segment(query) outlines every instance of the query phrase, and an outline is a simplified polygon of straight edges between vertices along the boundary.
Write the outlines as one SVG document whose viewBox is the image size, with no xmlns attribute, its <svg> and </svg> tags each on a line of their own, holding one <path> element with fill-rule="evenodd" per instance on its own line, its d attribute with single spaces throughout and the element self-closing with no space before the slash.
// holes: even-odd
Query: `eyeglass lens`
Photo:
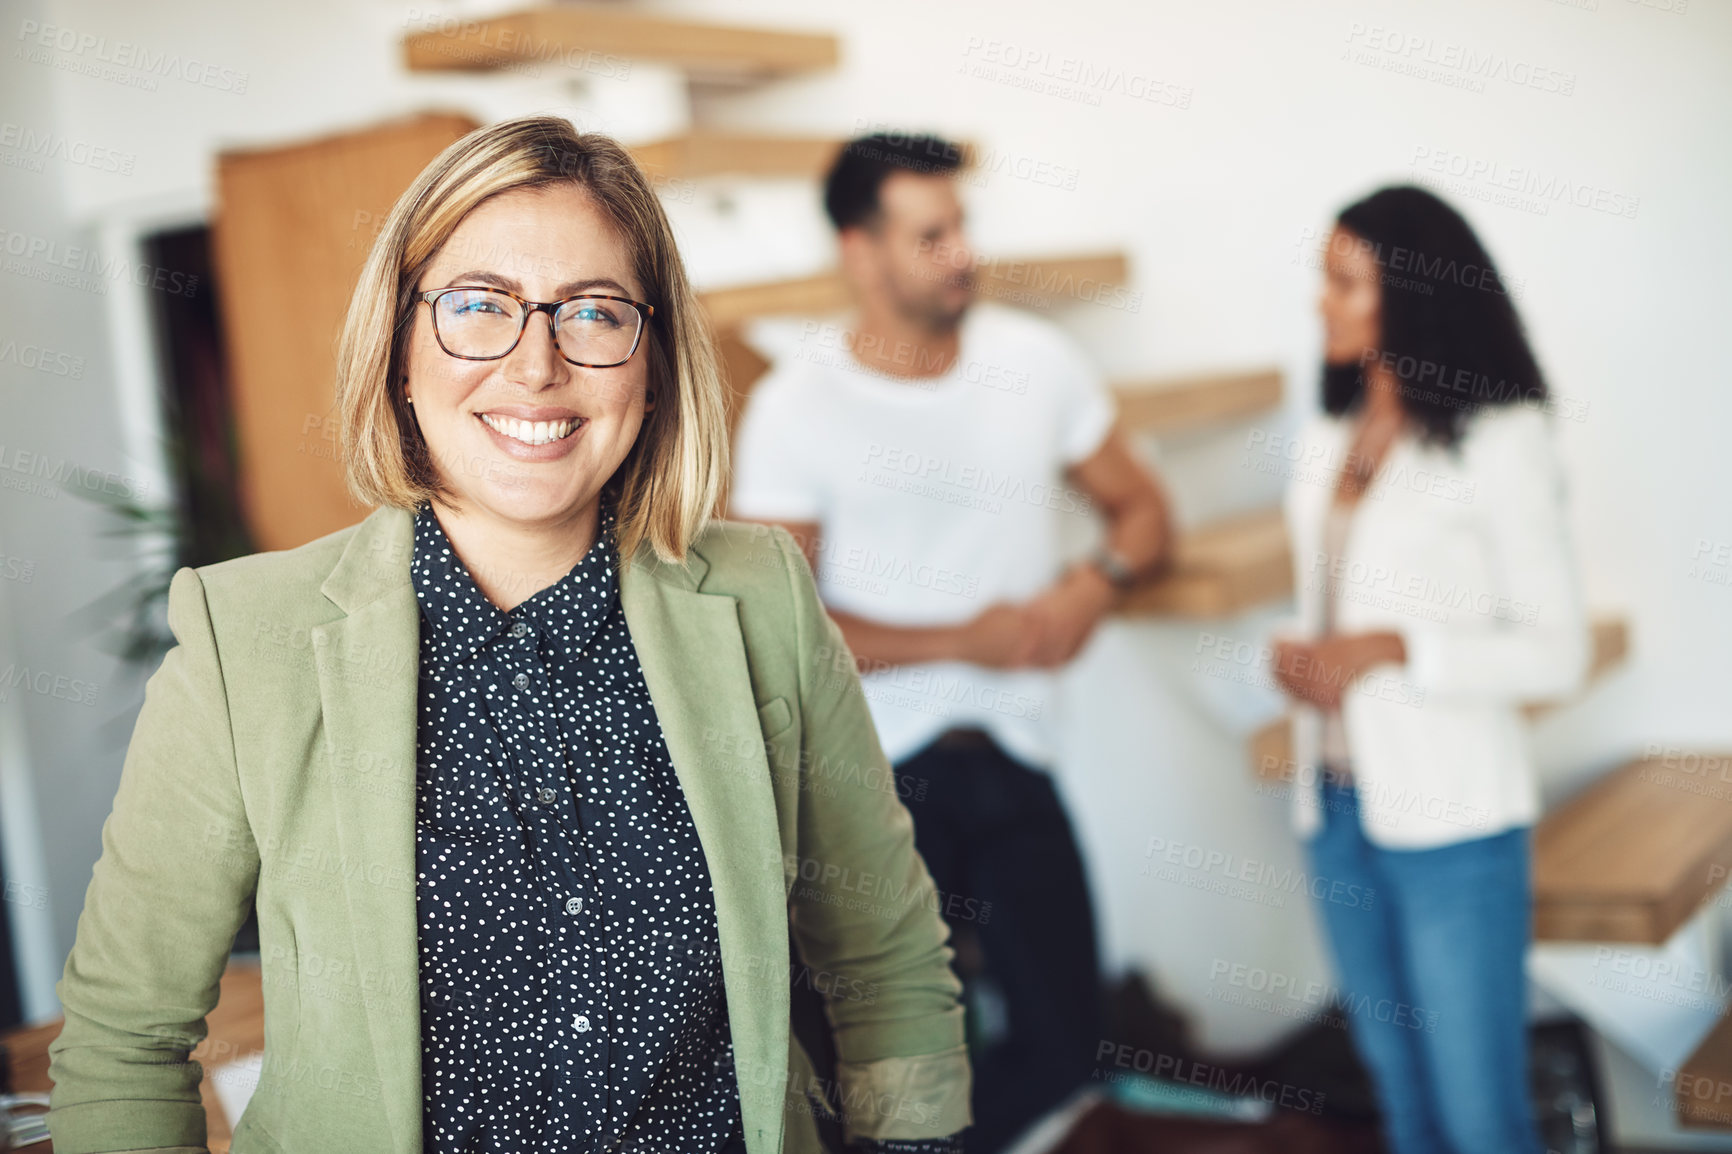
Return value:
<svg viewBox="0 0 1732 1154">
<path fill-rule="evenodd" d="M 436 298 L 433 312 L 437 336 L 448 352 L 463 357 L 497 358 L 512 350 L 522 330 L 524 306 L 513 297 L 497 291 L 477 288 L 452 290 Z M 632 352 L 643 319 L 639 310 L 626 302 L 600 298 L 578 298 L 564 303 L 557 312 L 555 326 L 559 351 L 569 360 L 604 365 L 626 360 Z"/>
</svg>

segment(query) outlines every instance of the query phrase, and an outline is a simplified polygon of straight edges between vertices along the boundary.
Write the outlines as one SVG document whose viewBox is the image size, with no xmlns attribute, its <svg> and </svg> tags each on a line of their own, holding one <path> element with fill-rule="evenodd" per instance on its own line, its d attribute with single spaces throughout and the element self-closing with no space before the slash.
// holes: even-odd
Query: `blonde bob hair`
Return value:
<svg viewBox="0 0 1732 1154">
<path fill-rule="evenodd" d="M 658 398 L 627 455 L 607 482 L 617 500 L 616 536 L 622 565 L 646 539 L 660 560 L 679 563 L 706 520 L 717 514 L 725 490 L 728 442 L 724 396 L 713 343 L 692 291 L 662 205 L 641 170 L 618 141 L 598 133 L 579 133 L 569 121 L 550 115 L 510 119 L 472 131 L 443 150 L 397 200 L 373 245 L 352 295 L 339 345 L 335 405 L 346 484 L 364 504 L 412 509 L 449 492 L 400 389 L 417 304 L 416 289 L 425 270 L 466 214 L 488 198 L 508 191 L 571 183 L 584 188 L 623 238 L 647 302 L 655 307 L 640 355 L 648 356 L 648 386 Z"/>
</svg>

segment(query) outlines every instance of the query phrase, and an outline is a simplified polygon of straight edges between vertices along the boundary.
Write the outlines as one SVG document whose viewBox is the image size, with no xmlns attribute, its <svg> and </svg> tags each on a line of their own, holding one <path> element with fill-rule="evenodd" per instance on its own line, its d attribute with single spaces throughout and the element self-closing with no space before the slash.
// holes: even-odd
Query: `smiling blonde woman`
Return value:
<svg viewBox="0 0 1732 1154">
<path fill-rule="evenodd" d="M 176 572 L 168 610 L 177 643 L 149 682 L 59 991 L 67 1023 L 50 1049 L 56 1151 L 205 1150 L 200 1068 L 187 1054 L 202 1039 L 237 929 L 257 906 L 266 1045 L 258 1087 L 234 1130 L 233 1154 L 623 1150 L 767 1154 L 821 1150 L 826 1132 L 863 1151 L 959 1150 L 971 1082 L 947 932 L 840 632 L 821 607 L 805 557 L 784 530 L 716 519 L 728 443 L 716 361 L 663 211 L 640 170 L 615 142 L 546 116 L 478 129 L 444 151 L 400 198 L 361 273 L 342 338 L 336 403 L 350 489 L 376 510 L 359 523 L 300 547 Z M 822 1079 L 789 1022 L 790 980 L 824 989 L 836 1077 Z"/>
</svg>

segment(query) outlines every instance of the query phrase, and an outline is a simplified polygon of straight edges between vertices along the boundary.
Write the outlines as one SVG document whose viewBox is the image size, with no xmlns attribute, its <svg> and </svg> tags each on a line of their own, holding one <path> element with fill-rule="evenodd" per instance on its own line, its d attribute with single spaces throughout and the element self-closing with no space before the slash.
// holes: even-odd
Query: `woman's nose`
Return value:
<svg viewBox="0 0 1732 1154">
<path fill-rule="evenodd" d="M 508 361 L 508 375 L 524 384 L 540 385 L 558 376 L 564 362 L 558 347 L 553 325 L 553 317 L 544 310 L 537 310 L 528 317 L 525 330 Z"/>
</svg>

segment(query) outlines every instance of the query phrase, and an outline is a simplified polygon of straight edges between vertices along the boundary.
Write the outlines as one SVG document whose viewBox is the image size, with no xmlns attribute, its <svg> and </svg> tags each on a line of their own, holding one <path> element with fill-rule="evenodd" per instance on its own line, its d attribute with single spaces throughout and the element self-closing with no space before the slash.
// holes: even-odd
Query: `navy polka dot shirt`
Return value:
<svg viewBox="0 0 1732 1154">
<path fill-rule="evenodd" d="M 412 575 L 422 614 L 416 826 L 425 1149 L 428 1153 L 608 1151 L 715 1152 L 737 1133 L 740 1117 L 710 880 L 700 842 L 662 736 L 619 601 L 613 502 L 604 494 L 596 543 L 565 577 L 506 612 L 489 602 L 454 553 L 430 505 L 415 517 Z"/>
</svg>

